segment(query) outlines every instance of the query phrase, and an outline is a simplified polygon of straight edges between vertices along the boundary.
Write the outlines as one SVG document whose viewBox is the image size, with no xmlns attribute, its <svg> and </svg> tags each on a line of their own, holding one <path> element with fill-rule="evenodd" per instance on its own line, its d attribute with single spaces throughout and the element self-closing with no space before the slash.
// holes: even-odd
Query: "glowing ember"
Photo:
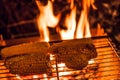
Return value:
<svg viewBox="0 0 120 80">
<path fill-rule="evenodd" d="M 47 74 L 43 74 L 43 75 L 45 79 L 43 80 L 49 80 L 47 78 Z"/>
<path fill-rule="evenodd" d="M 17 77 L 15 78 L 20 79 L 22 78 L 18 75 L 16 75 Z"/>
<path fill-rule="evenodd" d="M 33 75 L 33 78 L 40 78 L 36 75 Z"/>
<path fill-rule="evenodd" d="M 69 75 L 73 73 L 74 72 L 59 72 L 59 76 Z"/>
<path fill-rule="evenodd" d="M 64 67 L 66 66 L 65 63 L 62 63 L 58 64 L 58 67 L 60 67 L 59 70 L 64 70 L 65 68 Z"/>
<path fill-rule="evenodd" d="M 65 63 L 62 63 L 58 64 L 59 71 L 60 70 L 64 70 L 65 68 L 64 67 L 66 66 Z M 53 68 L 56 68 L 56 65 L 52 65 Z"/>
<path fill-rule="evenodd" d="M 94 59 L 90 59 L 92 60 L 89 60 L 88 64 L 93 64 L 95 62 Z"/>
<path fill-rule="evenodd" d="M 55 60 L 54 55 L 50 54 L 50 60 Z"/>
</svg>

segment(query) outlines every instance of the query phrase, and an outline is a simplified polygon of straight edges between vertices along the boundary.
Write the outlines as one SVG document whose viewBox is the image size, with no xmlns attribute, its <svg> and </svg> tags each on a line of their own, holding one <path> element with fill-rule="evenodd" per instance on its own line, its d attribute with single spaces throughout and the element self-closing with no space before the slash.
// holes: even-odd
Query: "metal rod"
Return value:
<svg viewBox="0 0 120 80">
<path fill-rule="evenodd" d="M 55 55 L 56 56 L 55 61 L 56 68 L 57 80 L 59 80 L 59 75 L 58 66 L 58 62 L 57 64 L 58 60 L 57 62 L 57 56 Z"/>
</svg>

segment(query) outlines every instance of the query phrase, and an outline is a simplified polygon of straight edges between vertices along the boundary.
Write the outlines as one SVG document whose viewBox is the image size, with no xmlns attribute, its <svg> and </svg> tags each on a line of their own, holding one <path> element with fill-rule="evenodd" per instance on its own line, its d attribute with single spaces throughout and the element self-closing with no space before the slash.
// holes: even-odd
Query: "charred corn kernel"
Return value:
<svg viewBox="0 0 120 80">
<path fill-rule="evenodd" d="M 5 66 L 9 69 L 12 74 L 27 75 L 38 74 L 49 73 L 51 70 L 50 62 L 49 55 L 44 54 L 40 54 L 36 53 L 38 54 L 29 54 L 16 56 L 12 57 L 6 58 L 5 62 Z"/>
</svg>

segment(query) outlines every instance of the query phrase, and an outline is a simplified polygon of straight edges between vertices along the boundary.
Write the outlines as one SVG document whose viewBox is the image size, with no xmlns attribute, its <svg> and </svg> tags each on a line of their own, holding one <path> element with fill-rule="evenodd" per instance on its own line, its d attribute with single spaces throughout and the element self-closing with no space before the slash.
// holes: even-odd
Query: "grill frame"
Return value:
<svg viewBox="0 0 120 80">
<path fill-rule="evenodd" d="M 112 44 L 111 40 L 106 36 L 100 36 L 98 37 L 92 37 L 93 41 L 94 46 L 95 45 L 96 49 L 100 48 L 104 48 L 108 47 L 106 48 L 110 47 L 114 53 L 114 56 L 117 56 L 115 58 L 119 59 L 117 60 L 120 61 L 120 59 L 115 49 L 116 49 L 114 45 L 115 44 Z M 68 76 L 70 76 L 68 75 L 66 75 L 60 76 L 59 73 L 60 71 L 58 69 L 58 65 L 56 61 L 55 60 L 56 69 L 55 67 L 56 71 L 55 74 L 56 72 L 56 76 L 48 76 L 47 78 L 54 78 L 54 77 L 58 80 L 60 80 L 61 76 L 62 77 Z M 13 75 L 11 76 L 0 77 L 0 79 L 11 79 L 15 77 L 19 77 L 14 75 L 13 77 Z M 104 41 L 102 40 L 100 42 L 100 39 L 105 39 L 107 40 L 109 45 L 106 45 L 102 43 Z M 98 40 L 97 45 L 99 41 L 100 44 L 102 44 L 99 46 L 96 47 L 95 43 L 94 45 L 94 40 Z M 5 65 L 3 63 L 5 62 L 2 60 L 0 60 L 0 67 L 3 66 Z M 53 44 L 51 43 L 56 43 L 61 42 L 61 40 L 59 41 L 52 41 L 49 43 Z M 5 69 L 0 69 L 0 75 L 3 74 L 8 74 L 5 72 L 1 73 L 1 70 L 7 70 Z M 46 78 L 46 77 L 43 77 L 39 78 L 34 78 L 36 79 L 45 80 Z M 107 75 L 105 76 L 100 76 L 100 78 L 103 77 L 110 76 L 114 76 L 112 75 Z M 87 80 L 96 78 L 98 77 L 89 77 L 89 79 Z M 33 78 L 29 79 L 23 79 L 26 80 L 33 80 Z M 120 72 L 119 74 L 114 74 L 116 77 L 116 75 L 120 76 Z M 79 70 L 74 70 L 71 72 L 76 71 L 81 71 Z M 76 76 L 76 74 L 73 75 L 69 75 L 71 76 Z M 120 65 L 113 65 L 115 66 L 119 66 L 120 68 Z M 113 80 L 115 80 L 120 79 L 120 77 L 116 79 Z M 103 66 L 106 67 L 111 67 L 109 66 Z M 101 55 L 101 56 L 105 56 L 106 55 Z M 112 57 L 107 57 L 110 58 L 114 58 Z M 96 59 L 99 60 L 103 60 L 101 59 Z M 21 79 L 17 79 L 15 80 L 19 80 Z M 91 64 L 87 65 L 90 66 L 90 65 Z M 100 46 L 102 45 L 103 45 L 104 46 Z M 83 71 L 85 70 L 84 68 Z M 99 71 L 102 72 L 104 71 Z M 109 54 L 105 54 L 107 55 Z M 111 66 L 113 66 L 112 64 Z M 116 70 L 119 70 L 120 71 L 119 69 Z M 69 71 L 68 69 L 67 71 Z M 65 72 L 64 70 L 63 72 Z M 80 75 L 79 73 L 78 75 Z M 81 77 L 80 79 L 82 79 Z M 108 53 L 111 51 L 107 50 L 110 51 Z"/>
</svg>

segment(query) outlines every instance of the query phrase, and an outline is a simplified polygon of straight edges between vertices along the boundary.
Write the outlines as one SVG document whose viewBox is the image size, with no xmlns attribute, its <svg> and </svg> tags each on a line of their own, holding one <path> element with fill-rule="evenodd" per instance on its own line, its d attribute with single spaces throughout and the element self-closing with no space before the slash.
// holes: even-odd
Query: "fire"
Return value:
<svg viewBox="0 0 120 80">
<path fill-rule="evenodd" d="M 80 38 L 91 37 L 90 29 L 88 28 L 90 28 L 88 16 L 89 8 L 91 5 L 93 8 L 94 9 L 98 9 L 94 6 L 93 2 L 94 4 L 94 0 L 82 0 L 83 8 L 81 12 L 80 18 L 79 19 L 77 23 L 76 18 L 77 7 L 74 2 L 76 1 L 72 0 L 68 0 L 68 1 L 70 4 L 70 13 L 66 14 L 65 21 L 64 21 L 66 29 L 63 29 L 57 28 L 56 27 L 58 24 L 59 23 L 62 12 L 55 16 L 53 12 L 53 4 L 51 4 L 55 1 L 53 0 L 51 1 L 49 0 L 48 1 L 47 5 L 41 5 L 43 4 L 39 2 L 41 1 L 36 1 L 36 3 L 39 9 L 40 13 L 37 18 L 37 23 L 40 34 L 41 39 L 48 42 L 49 40 L 50 42 L 49 33 L 48 27 L 55 28 L 56 28 L 56 33 L 57 32 L 59 33 L 62 40 L 71 39 Z"/>
<path fill-rule="evenodd" d="M 89 29 L 89 24 L 87 14 L 88 16 L 88 7 L 90 6 L 90 2 L 89 1 L 85 1 L 85 0 L 83 2 L 83 10 L 81 12 L 80 18 L 78 23 L 77 32 L 76 30 L 77 35 L 76 33 L 76 38 L 90 37 L 91 37 Z"/>
<path fill-rule="evenodd" d="M 103 27 L 102 29 L 100 24 L 98 24 L 97 27 L 97 35 L 102 36 L 102 35 L 106 35 L 104 32 Z"/>
<path fill-rule="evenodd" d="M 88 15 L 90 6 L 94 7 L 93 8 L 93 9 L 97 9 L 94 5 L 94 0 L 80 0 L 82 1 L 83 9 L 82 8 L 81 13 L 79 17 L 80 17 L 77 23 L 76 19 L 77 7 L 74 2 L 74 0 L 68 0 L 68 1 L 70 4 L 70 13 L 66 15 L 65 20 L 65 25 L 66 29 L 62 29 L 58 28 L 55 27 L 58 26 L 60 19 L 62 13 L 59 13 L 59 14 L 55 16 L 53 12 L 53 4 L 54 0 L 48 0 L 48 1 L 47 5 L 43 5 L 39 0 L 36 0 L 36 5 L 38 6 L 40 13 L 37 17 L 37 24 L 40 34 L 40 40 L 42 40 L 46 42 L 50 42 L 49 31 L 48 27 L 54 28 L 56 28 L 56 30 L 56 32 L 58 32 L 62 40 L 71 39 L 82 38 L 91 37 L 90 27 L 89 22 Z M 52 68 L 56 69 L 58 66 L 58 73 L 57 75 L 61 76 L 68 75 L 72 73 L 74 72 L 63 72 L 65 68 L 67 68 L 65 64 L 66 63 L 61 63 L 57 64 L 57 67 L 55 62 L 52 66 Z M 26 80 L 32 77 L 32 79 L 33 79 L 37 80 L 41 75 L 37 75 L 27 76 L 22 78 L 22 76 L 16 75 L 16 78 L 20 80 L 24 80 L 24 79 Z M 110 58 L 109 57 L 108 61 L 111 61 L 111 63 L 107 63 L 99 64 L 103 66 L 108 66 L 112 64 L 120 64 L 117 62 L 112 62 L 114 60 Z M 98 27 L 97 35 L 99 35 L 99 36 L 104 34 L 103 28 L 102 30 L 100 24 L 98 24 L 97 29 Z M 103 69 L 105 71 L 111 69 L 114 67 L 107 68 L 109 67 L 105 68 L 100 69 L 100 70 L 102 74 L 99 74 L 103 76 L 105 73 L 105 75 L 109 73 L 107 72 L 102 72 Z M 56 78 L 52 78 L 48 79 L 47 77 L 49 76 L 47 74 L 43 74 L 42 73 L 42 78 L 44 78 L 44 80 L 56 80 Z M 51 61 L 55 61 L 55 57 L 54 57 L 55 55 L 50 54 L 50 59 Z M 95 62 L 94 59 L 91 59 L 88 64 L 93 64 Z M 102 78 L 98 80 L 104 80 L 108 79 L 108 77 L 103 79 Z M 104 57 L 106 58 L 106 56 L 100 56 L 100 57 Z M 116 73 L 113 71 L 111 71 L 111 73 Z M 65 78 L 66 79 L 60 79 L 63 80 L 69 80 Z M 100 59 L 103 61 L 100 62 L 105 61 L 101 59 L 103 58 Z M 102 54 L 106 54 L 105 52 Z M 114 68 L 118 68 L 120 67 L 116 67 Z M 96 49 L 99 50 L 99 49 L 100 48 Z M 57 73 L 57 70 L 56 71 Z M 62 72 L 59 72 L 60 71 Z"/>
<path fill-rule="evenodd" d="M 59 30 L 60 35 L 62 39 L 62 40 L 69 39 L 74 39 L 74 35 L 76 27 L 76 6 L 74 6 L 74 0 L 72 0 L 71 2 L 70 9 L 71 7 L 71 11 L 70 14 L 67 14 L 65 22 L 65 26 L 67 27 L 67 30 Z"/>
<path fill-rule="evenodd" d="M 81 13 L 78 23 L 76 34 L 76 38 L 85 38 L 83 37 L 87 38 L 85 37 L 91 37 L 90 28 L 89 30 L 90 27 L 88 19 L 88 13 L 90 5 L 94 8 L 92 9 L 98 9 L 94 6 L 93 2 L 94 4 L 94 0 L 83 0 L 83 4 L 82 2 L 83 6 L 83 11 L 82 9 Z"/>
<path fill-rule="evenodd" d="M 36 0 L 36 3 L 40 11 L 40 15 L 38 15 L 37 22 L 38 28 L 40 33 L 41 39 L 42 39 L 47 42 L 49 41 L 49 33 L 48 26 L 50 27 L 54 27 L 53 28 L 57 25 L 59 21 L 60 15 L 54 16 L 53 11 L 53 6 L 50 0 L 48 0 L 48 4 L 45 6 L 42 5 L 39 1 L 40 0 Z"/>
</svg>

